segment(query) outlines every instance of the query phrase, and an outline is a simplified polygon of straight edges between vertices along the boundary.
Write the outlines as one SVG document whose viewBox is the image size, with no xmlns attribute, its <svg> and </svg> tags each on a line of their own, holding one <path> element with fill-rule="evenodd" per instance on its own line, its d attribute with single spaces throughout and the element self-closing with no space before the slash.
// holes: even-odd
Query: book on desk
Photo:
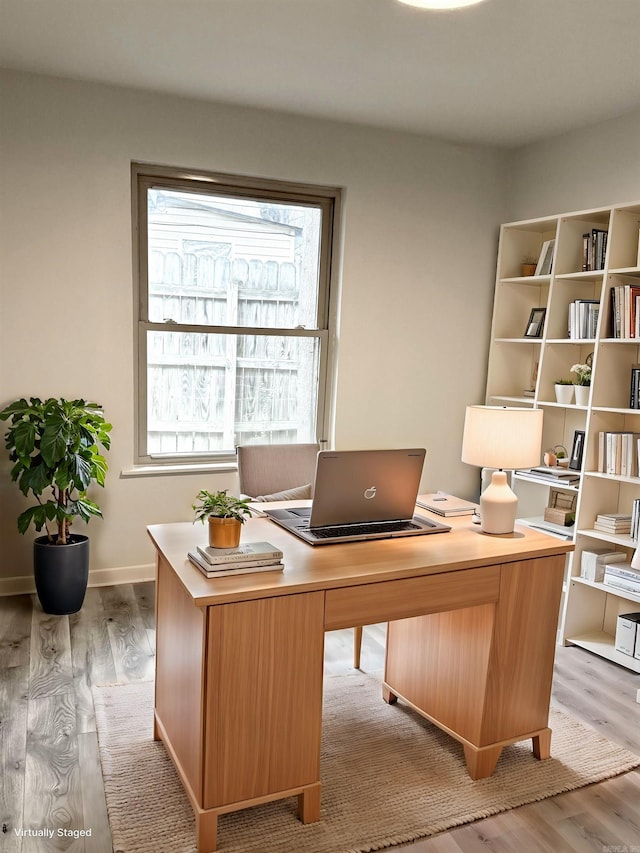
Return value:
<svg viewBox="0 0 640 853">
<path fill-rule="evenodd" d="M 478 505 L 443 492 L 437 492 L 428 494 L 418 494 L 416 502 L 417 506 L 428 510 L 439 515 L 446 517 L 451 517 L 465 515 L 471 515 L 478 509 Z"/>
<path fill-rule="evenodd" d="M 201 545 L 189 551 L 187 555 L 190 561 L 204 574 L 208 577 L 215 577 L 269 571 L 282 571 L 284 567 L 282 562 L 283 552 L 267 542 L 251 542 L 242 544 L 236 548 L 222 549 Z"/>
</svg>

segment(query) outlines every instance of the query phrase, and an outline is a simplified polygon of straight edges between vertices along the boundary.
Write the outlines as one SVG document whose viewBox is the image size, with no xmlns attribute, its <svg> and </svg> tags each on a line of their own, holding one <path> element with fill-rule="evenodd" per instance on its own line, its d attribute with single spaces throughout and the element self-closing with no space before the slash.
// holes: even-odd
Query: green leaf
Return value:
<svg viewBox="0 0 640 853">
<path fill-rule="evenodd" d="M 50 422 L 45 426 L 40 445 L 40 450 L 45 461 L 49 465 L 53 467 L 65 458 L 69 436 L 68 430 L 63 422 L 58 418 L 52 418 Z"/>
<path fill-rule="evenodd" d="M 30 457 L 34 450 L 36 437 L 36 429 L 34 424 L 28 420 L 21 419 L 12 430 L 12 438 L 15 449 L 19 457 Z"/>
<path fill-rule="evenodd" d="M 20 514 L 17 521 L 18 525 L 18 529 L 21 534 L 25 533 L 32 522 L 35 526 L 37 531 L 40 531 L 45 524 L 47 516 L 46 515 L 46 511 L 44 506 L 34 506 L 36 507 L 31 507 Z"/>
</svg>

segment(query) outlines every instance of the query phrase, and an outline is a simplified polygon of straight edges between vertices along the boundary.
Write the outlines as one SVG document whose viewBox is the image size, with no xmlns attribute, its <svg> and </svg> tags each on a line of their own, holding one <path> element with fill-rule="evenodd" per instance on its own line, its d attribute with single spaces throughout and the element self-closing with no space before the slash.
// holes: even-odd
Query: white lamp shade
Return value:
<svg viewBox="0 0 640 853">
<path fill-rule="evenodd" d="M 462 462 L 481 467 L 512 470 L 520 468 L 534 467 L 540 463 L 543 417 L 543 411 L 539 409 L 529 409 L 483 406 L 469 406 L 466 410 L 462 449 Z"/>
</svg>

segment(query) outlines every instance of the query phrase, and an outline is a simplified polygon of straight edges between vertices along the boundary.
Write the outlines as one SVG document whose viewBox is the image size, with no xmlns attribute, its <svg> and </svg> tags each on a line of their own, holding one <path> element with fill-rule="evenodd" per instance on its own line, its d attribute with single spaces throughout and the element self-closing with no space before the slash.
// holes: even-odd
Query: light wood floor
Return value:
<svg viewBox="0 0 640 853">
<path fill-rule="evenodd" d="M 154 583 L 141 583 L 89 589 L 81 612 L 71 617 L 53 617 L 43 614 L 34 596 L 0 597 L 0 850 L 4 853 L 46 853 L 63 849 L 73 853 L 112 853 L 101 778 L 90 685 L 151 679 L 154 672 Z M 591 851 L 598 853 L 640 853 L 640 770 L 624 776 L 498 815 L 401 848 L 412 853 L 521 853 Z M 640 677 L 575 647 L 557 648 L 554 699 L 557 704 L 631 750 L 640 753 L 640 705 L 635 702 Z M 352 632 L 348 630 L 326 634 L 325 669 L 333 674 L 351 670 Z M 361 668 L 378 671 L 383 667 L 385 634 L 383 625 L 365 628 Z M 91 829 L 91 839 L 56 836 L 52 839 L 16 837 L 14 829 Z M 157 853 L 172 853 L 170 846 Z"/>
</svg>

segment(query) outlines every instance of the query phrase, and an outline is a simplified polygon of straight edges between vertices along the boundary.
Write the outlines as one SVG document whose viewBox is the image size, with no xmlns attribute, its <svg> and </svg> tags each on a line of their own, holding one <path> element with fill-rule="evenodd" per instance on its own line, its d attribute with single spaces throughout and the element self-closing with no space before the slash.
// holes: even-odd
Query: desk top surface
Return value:
<svg viewBox="0 0 640 853">
<path fill-rule="evenodd" d="M 494 535 L 483 534 L 478 525 L 472 523 L 470 516 L 445 519 L 452 528 L 450 532 L 409 537 L 311 547 L 266 518 L 250 518 L 243 527 L 241 542 L 268 541 L 283 551 L 284 571 L 230 576 L 214 579 L 207 578 L 188 560 L 187 551 L 207 542 L 207 526 L 185 522 L 149 526 L 147 530 L 158 551 L 164 556 L 198 607 L 296 593 L 330 589 L 452 571 L 567 553 L 574 549 L 572 543 L 518 524 L 512 534 Z M 428 512 L 420 510 L 421 515 L 430 516 Z"/>
</svg>

